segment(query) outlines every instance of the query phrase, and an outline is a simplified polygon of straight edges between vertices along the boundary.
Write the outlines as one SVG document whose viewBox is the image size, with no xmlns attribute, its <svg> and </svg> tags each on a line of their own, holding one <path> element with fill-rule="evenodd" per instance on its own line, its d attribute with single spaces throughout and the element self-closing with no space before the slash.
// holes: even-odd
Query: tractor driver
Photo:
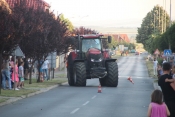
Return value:
<svg viewBox="0 0 175 117">
<path fill-rule="evenodd" d="M 92 41 L 95 41 L 91 39 L 89 40 L 83 40 L 82 43 L 82 51 L 84 52 L 88 51 L 89 48 L 93 48 L 95 43 Z"/>
</svg>

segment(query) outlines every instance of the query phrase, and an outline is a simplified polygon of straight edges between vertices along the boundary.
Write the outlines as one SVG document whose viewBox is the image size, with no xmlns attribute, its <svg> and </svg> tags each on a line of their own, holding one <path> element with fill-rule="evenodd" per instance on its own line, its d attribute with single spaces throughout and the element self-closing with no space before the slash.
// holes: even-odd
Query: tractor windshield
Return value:
<svg viewBox="0 0 175 117">
<path fill-rule="evenodd" d="M 101 43 L 100 39 L 83 39 L 82 42 L 82 51 L 84 52 L 88 52 L 86 51 L 90 48 L 95 48 L 101 50 Z"/>
</svg>

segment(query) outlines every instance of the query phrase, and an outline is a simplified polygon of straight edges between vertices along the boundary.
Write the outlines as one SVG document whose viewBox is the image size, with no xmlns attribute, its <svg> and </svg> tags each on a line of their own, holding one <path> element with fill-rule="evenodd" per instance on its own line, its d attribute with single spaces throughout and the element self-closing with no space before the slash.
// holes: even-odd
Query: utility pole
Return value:
<svg viewBox="0 0 175 117">
<path fill-rule="evenodd" d="M 154 34 L 155 32 L 155 10 L 154 12 Z"/>
<path fill-rule="evenodd" d="M 171 0 L 170 1 L 170 22 L 169 27 L 171 27 Z M 171 45 L 169 41 L 169 49 L 171 49 Z"/>
<path fill-rule="evenodd" d="M 159 7 L 159 32 L 160 30 L 160 5 Z"/>
<path fill-rule="evenodd" d="M 163 19 L 164 13 L 164 0 L 163 0 L 163 4 L 162 15 L 162 34 L 164 31 L 163 32 L 164 29 L 164 17 Z"/>
<path fill-rule="evenodd" d="M 171 26 L 171 0 L 170 1 L 170 28 Z"/>
<path fill-rule="evenodd" d="M 165 1 L 165 22 L 164 31 L 166 31 L 166 0 Z"/>
</svg>

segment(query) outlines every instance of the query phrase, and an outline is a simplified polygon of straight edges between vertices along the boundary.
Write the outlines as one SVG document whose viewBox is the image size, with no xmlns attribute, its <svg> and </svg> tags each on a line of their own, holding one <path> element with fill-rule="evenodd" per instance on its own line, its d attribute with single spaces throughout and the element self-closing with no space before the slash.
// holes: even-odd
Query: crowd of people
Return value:
<svg viewBox="0 0 175 117">
<path fill-rule="evenodd" d="M 40 70 L 40 81 L 43 82 L 44 80 L 48 80 L 48 72 L 49 66 L 49 62 L 46 58 L 44 61 L 41 61 L 42 66 L 40 68 L 39 65 L 36 61 L 33 67 L 32 68 L 30 59 L 24 58 L 18 58 L 14 61 L 14 57 L 4 56 L 1 70 L 2 78 L 1 82 L 2 84 L 2 89 L 7 90 L 5 89 L 11 90 L 13 87 L 16 90 L 18 90 L 22 88 L 24 88 L 24 80 L 28 80 L 29 78 L 29 70 L 32 70 L 32 74 L 38 74 Z M 37 69 L 34 69 L 35 68 Z"/>
<path fill-rule="evenodd" d="M 154 58 L 153 63 L 154 75 L 158 74 L 158 85 L 160 86 L 161 90 L 155 89 L 157 90 L 154 90 L 151 96 L 151 102 L 148 108 L 148 117 L 175 117 L 175 65 L 173 61 L 167 62 L 164 58 L 163 63 L 157 63 L 159 62 L 155 59 Z M 158 69 L 157 67 L 158 65 Z"/>
</svg>

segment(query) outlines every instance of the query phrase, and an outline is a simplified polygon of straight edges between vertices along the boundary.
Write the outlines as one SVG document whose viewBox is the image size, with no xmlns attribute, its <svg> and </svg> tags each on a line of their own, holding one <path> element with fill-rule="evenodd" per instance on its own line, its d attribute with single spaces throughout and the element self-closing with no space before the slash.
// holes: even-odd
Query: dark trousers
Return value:
<svg viewBox="0 0 175 117">
<path fill-rule="evenodd" d="M 173 101 L 165 101 L 166 104 L 170 112 L 170 116 L 168 117 L 175 117 L 175 100 Z"/>
</svg>

